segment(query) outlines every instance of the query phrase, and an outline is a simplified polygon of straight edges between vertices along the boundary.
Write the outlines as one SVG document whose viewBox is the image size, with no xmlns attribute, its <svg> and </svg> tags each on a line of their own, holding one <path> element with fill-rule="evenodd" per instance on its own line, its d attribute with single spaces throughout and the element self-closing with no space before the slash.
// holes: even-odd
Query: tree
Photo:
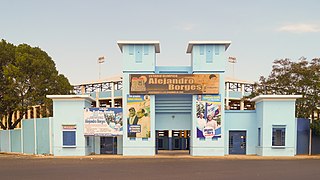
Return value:
<svg viewBox="0 0 320 180">
<path fill-rule="evenodd" d="M 12 129 L 16 127 L 21 120 L 23 116 L 31 106 L 38 105 L 43 105 L 50 109 L 52 104 L 51 100 L 47 99 L 45 95 L 52 94 L 71 94 L 72 87 L 66 77 L 58 73 L 56 69 L 55 64 L 51 57 L 48 54 L 37 47 L 32 47 L 26 44 L 22 44 L 14 47 L 14 53 L 11 53 L 7 56 L 0 55 L 3 59 L 9 58 L 11 61 L 7 60 L 5 65 L 2 65 L 2 76 L 4 84 L 2 85 L 1 94 L 1 105 L 3 102 L 0 113 L 8 117 L 8 126 L 0 122 L 2 129 Z M 12 114 L 17 111 L 22 113 L 19 119 L 12 123 Z M 1 43 L 5 43 L 4 39 Z"/>
<path fill-rule="evenodd" d="M 3 68 L 14 62 L 15 58 L 15 46 L 12 44 L 8 43 L 4 40 L 1 40 L 0 45 L 0 121 L 2 120 L 4 116 L 7 109 L 11 108 L 12 104 L 10 102 L 9 96 L 8 96 L 4 94 L 8 94 L 9 90 L 5 87 L 8 85 L 8 82 L 7 82 L 3 72 Z M 6 125 L 5 127 L 1 122 L 0 124 L 1 128 L 6 129 Z"/>
<path fill-rule="evenodd" d="M 296 117 L 303 118 L 312 118 L 310 119 L 315 120 L 315 113 L 317 113 L 317 118 L 319 119 L 320 95 L 320 58 L 315 58 L 310 61 L 308 61 L 305 57 L 301 57 L 297 62 L 294 62 L 289 59 L 283 59 L 275 60 L 273 64 L 272 71 L 268 77 L 261 76 L 259 82 L 255 84 L 255 92 L 251 96 L 255 96 L 261 94 L 271 94 L 294 95 L 302 95 L 302 98 L 296 100 Z M 310 127 L 314 127 L 315 131 L 320 134 L 320 128 L 313 123 Z M 312 121 L 315 123 L 319 123 L 316 121 Z"/>
</svg>

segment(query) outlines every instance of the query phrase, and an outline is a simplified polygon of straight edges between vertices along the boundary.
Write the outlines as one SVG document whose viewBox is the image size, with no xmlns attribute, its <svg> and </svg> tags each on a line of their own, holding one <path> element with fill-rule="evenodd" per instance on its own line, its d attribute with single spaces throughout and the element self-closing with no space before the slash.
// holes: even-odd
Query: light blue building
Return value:
<svg viewBox="0 0 320 180">
<path fill-rule="evenodd" d="M 255 110 L 245 110 L 246 104 L 240 100 L 245 94 L 245 83 L 240 85 L 241 93 L 239 99 L 239 110 L 229 110 L 230 96 L 230 87 L 226 85 L 225 70 L 227 59 L 225 53 L 231 43 L 230 41 L 190 41 L 187 47 L 187 51 L 191 56 L 191 66 L 182 67 L 164 66 L 156 66 L 156 54 L 160 52 L 160 43 L 156 41 L 118 41 L 118 45 L 123 55 L 123 72 L 122 79 L 105 86 L 112 92 L 95 92 L 90 95 L 51 95 L 47 97 L 53 99 L 53 106 L 54 112 L 52 122 L 52 153 L 57 156 L 64 156 L 98 154 L 121 154 L 125 156 L 153 156 L 163 150 L 187 150 L 191 156 L 222 156 L 232 154 L 239 154 L 269 156 L 293 156 L 296 152 L 296 135 L 295 100 L 302 96 L 262 95 L 252 99 L 256 106 Z M 105 98 L 104 107 L 122 106 L 122 117 L 118 120 L 116 115 L 110 115 L 111 109 L 107 110 L 92 109 L 92 105 L 101 107 L 101 97 L 107 94 L 110 98 Z M 108 117 L 113 117 L 109 123 L 110 127 L 107 131 L 99 124 L 99 112 L 105 115 L 105 120 L 109 121 Z M 84 112 L 92 113 L 88 119 Z M 97 113 L 95 118 L 91 115 Z M 102 90 L 102 84 L 98 87 Z"/>
</svg>

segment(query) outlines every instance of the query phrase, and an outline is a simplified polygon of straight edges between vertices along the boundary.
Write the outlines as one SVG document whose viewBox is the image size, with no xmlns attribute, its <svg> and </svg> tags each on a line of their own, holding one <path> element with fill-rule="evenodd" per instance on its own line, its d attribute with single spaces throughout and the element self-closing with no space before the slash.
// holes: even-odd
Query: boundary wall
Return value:
<svg viewBox="0 0 320 180">
<path fill-rule="evenodd" d="M 11 152 L 15 153 L 36 154 L 52 154 L 52 147 L 50 142 L 52 142 L 51 136 L 51 124 L 52 118 L 38 118 L 34 119 L 25 119 L 21 121 L 22 126 L 21 128 L 12 130 L 0 130 L 0 152 Z"/>
</svg>

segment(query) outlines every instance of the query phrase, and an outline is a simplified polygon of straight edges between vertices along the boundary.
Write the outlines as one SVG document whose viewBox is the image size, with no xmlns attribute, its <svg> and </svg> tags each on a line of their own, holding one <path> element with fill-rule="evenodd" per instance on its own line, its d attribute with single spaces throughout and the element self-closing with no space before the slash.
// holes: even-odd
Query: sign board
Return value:
<svg viewBox="0 0 320 180">
<path fill-rule="evenodd" d="M 146 138 L 150 138 L 150 96 L 148 95 L 127 95 L 127 104 L 128 114 L 127 119 L 128 133 L 128 137 Z"/>
<path fill-rule="evenodd" d="M 220 94 L 218 95 L 198 95 L 196 101 L 196 115 L 197 117 L 196 122 L 197 134 L 197 138 L 221 138 L 221 96 Z"/>
<path fill-rule="evenodd" d="M 114 136 L 123 135 L 123 129 L 122 112 L 122 108 L 85 108 L 84 111 L 84 135 L 91 136 Z"/>
<path fill-rule="evenodd" d="M 219 74 L 130 74 L 130 94 L 219 94 Z"/>
</svg>

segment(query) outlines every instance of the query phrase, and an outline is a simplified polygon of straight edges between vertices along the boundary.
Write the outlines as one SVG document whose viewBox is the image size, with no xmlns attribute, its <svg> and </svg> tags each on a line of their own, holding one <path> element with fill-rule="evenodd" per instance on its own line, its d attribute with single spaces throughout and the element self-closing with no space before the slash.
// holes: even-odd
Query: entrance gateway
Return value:
<svg viewBox="0 0 320 180">
<path fill-rule="evenodd" d="M 161 152 L 157 150 L 168 150 L 172 151 L 183 150 L 189 150 L 190 144 L 190 132 L 192 124 L 192 95 L 156 95 L 155 98 L 156 102 L 155 103 L 155 107 L 156 116 L 155 120 L 156 130 L 156 154 L 161 153 Z"/>
</svg>

